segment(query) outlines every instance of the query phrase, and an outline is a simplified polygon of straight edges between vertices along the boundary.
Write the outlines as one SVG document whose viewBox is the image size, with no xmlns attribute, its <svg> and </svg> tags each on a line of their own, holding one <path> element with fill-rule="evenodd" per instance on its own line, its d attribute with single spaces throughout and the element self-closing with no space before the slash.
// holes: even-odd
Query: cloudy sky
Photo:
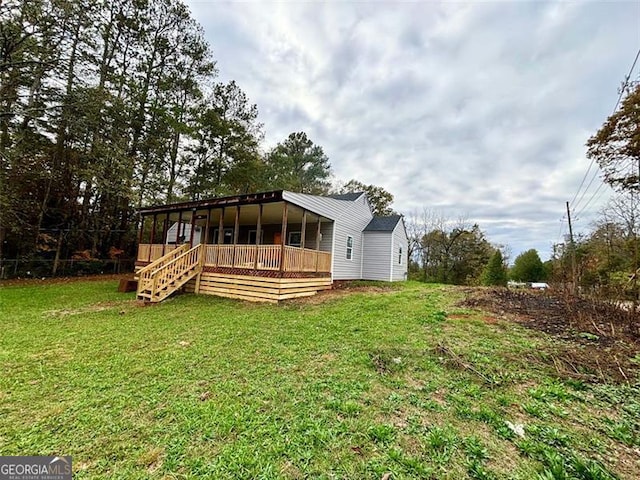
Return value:
<svg viewBox="0 0 640 480">
<path fill-rule="evenodd" d="M 585 191 L 596 169 L 592 169 L 579 190 L 588 167 L 584 144 L 612 112 L 618 96 L 617 89 L 628 72 L 640 45 L 640 2 L 520 2 L 430 2 L 328 2 L 217 2 L 192 0 L 187 2 L 212 46 L 222 81 L 234 79 L 258 107 L 266 135 L 265 148 L 271 147 L 294 131 L 305 131 L 315 143 L 321 145 L 331 161 L 336 180 L 355 179 L 382 186 L 395 196 L 394 208 L 407 215 L 428 208 L 453 219 L 462 215 L 479 224 L 492 242 L 509 246 L 513 257 L 525 249 L 537 248 L 545 260 L 566 229 L 565 202 L 575 198 L 575 230 L 585 232 L 610 193 L 602 186 L 598 176 Z"/>
</svg>

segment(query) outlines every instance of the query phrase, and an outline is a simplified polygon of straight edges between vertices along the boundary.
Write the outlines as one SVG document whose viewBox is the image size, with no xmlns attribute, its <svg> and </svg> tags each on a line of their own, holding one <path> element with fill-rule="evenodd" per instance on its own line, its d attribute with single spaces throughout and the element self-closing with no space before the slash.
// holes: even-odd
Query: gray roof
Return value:
<svg viewBox="0 0 640 480">
<path fill-rule="evenodd" d="M 390 232 L 394 230 L 396 226 L 402 217 L 401 215 L 392 215 L 390 216 L 375 216 L 369 223 L 365 228 L 364 231 L 386 231 Z"/>
<path fill-rule="evenodd" d="M 338 194 L 334 194 L 326 195 L 329 197 L 338 200 L 354 201 L 358 199 L 365 192 L 351 192 L 349 193 Z"/>
</svg>

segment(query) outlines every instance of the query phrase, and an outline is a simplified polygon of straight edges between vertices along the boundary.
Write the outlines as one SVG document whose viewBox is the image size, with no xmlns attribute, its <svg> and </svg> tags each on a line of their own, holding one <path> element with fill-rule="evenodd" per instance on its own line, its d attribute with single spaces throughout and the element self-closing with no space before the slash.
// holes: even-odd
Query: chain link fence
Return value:
<svg viewBox="0 0 640 480">
<path fill-rule="evenodd" d="M 25 278 L 34 278 L 74 276 L 129 273 L 134 271 L 135 259 L 88 259 L 77 260 L 71 259 L 59 260 L 55 274 L 53 274 L 54 259 L 0 259 L 0 279 Z"/>
</svg>

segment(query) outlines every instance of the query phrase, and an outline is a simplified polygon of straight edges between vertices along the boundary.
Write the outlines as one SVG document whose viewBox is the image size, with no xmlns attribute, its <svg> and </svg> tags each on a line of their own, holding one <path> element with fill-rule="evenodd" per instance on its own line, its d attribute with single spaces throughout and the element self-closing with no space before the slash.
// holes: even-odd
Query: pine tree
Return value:
<svg viewBox="0 0 640 480">
<path fill-rule="evenodd" d="M 485 269 L 482 276 L 482 284 L 486 286 L 506 286 L 507 282 L 507 275 L 502 254 L 500 250 L 496 250 Z"/>
<path fill-rule="evenodd" d="M 282 189 L 311 194 L 327 194 L 330 186 L 331 167 L 328 158 L 324 153 L 322 148 L 311 141 L 303 131 L 289 134 L 287 139 L 280 143 L 271 151 L 266 160 L 267 178 L 272 189 Z"/>
</svg>

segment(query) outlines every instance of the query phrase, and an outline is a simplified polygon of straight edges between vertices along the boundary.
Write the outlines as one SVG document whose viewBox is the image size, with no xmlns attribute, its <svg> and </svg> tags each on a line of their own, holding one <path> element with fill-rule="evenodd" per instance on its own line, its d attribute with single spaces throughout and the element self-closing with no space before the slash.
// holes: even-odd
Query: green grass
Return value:
<svg viewBox="0 0 640 480">
<path fill-rule="evenodd" d="M 409 283 L 397 288 L 330 297 L 324 302 L 258 305 L 207 296 L 181 295 L 156 306 L 141 307 L 131 294 L 117 294 L 115 281 L 2 287 L 0 298 L 3 331 L 0 340 L 0 455 L 73 455 L 75 478 L 380 478 L 390 472 L 392 478 L 473 479 L 590 479 L 637 478 L 640 474 L 637 451 L 640 446 L 640 397 L 638 385 L 588 385 L 554 376 L 555 370 L 542 361 L 558 341 L 503 321 L 486 323 L 481 312 L 462 310 L 454 306 L 460 294 L 453 288 Z M 520 438 L 506 423 L 523 424 L 525 436 Z"/>
</svg>

